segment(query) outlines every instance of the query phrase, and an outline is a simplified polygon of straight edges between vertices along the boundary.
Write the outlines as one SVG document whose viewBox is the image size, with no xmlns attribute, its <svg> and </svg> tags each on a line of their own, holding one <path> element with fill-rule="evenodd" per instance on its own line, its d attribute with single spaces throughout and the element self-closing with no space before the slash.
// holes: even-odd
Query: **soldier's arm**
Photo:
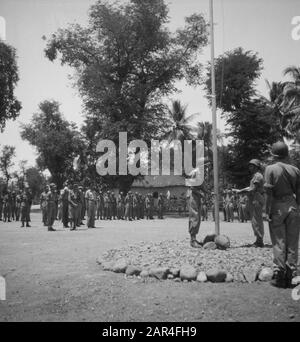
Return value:
<svg viewBox="0 0 300 342">
<path fill-rule="evenodd" d="M 268 217 L 269 221 L 270 219 L 271 209 L 273 197 L 273 189 L 274 187 L 272 179 L 273 179 L 271 170 L 267 166 L 265 173 L 265 179 L 264 188 L 266 192 L 266 213 Z"/>
</svg>

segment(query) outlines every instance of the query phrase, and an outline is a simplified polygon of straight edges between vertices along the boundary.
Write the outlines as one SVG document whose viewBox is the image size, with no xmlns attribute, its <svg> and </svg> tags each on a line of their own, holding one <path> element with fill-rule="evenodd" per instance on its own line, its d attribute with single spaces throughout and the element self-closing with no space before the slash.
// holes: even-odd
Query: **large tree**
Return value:
<svg viewBox="0 0 300 342">
<path fill-rule="evenodd" d="M 4 130 L 7 120 L 15 120 L 19 114 L 21 109 L 21 104 L 16 98 L 14 92 L 15 92 L 15 88 L 19 79 L 18 73 L 18 69 L 16 61 L 16 52 L 14 48 L 6 44 L 0 39 L 0 131 Z"/>
<path fill-rule="evenodd" d="M 35 147 L 38 153 L 37 163 L 39 168 L 42 170 L 48 169 L 51 174 L 53 181 L 60 187 L 62 186 L 63 182 L 66 178 L 76 178 L 76 173 L 73 169 L 73 163 L 74 159 L 77 155 L 81 154 L 84 148 L 84 142 L 74 123 L 70 123 L 64 118 L 59 109 L 59 103 L 55 101 L 45 101 L 39 104 L 39 112 L 34 114 L 30 124 L 24 125 L 22 126 L 21 137 Z"/>
<path fill-rule="evenodd" d="M 259 58 L 258 54 L 251 51 L 245 51 L 240 47 L 238 48 L 227 52 L 215 59 L 216 89 L 216 95 L 217 107 L 223 111 L 229 113 L 240 108 L 246 102 L 253 98 L 256 93 L 255 86 L 255 82 L 260 75 L 263 67 L 261 58 Z M 205 85 L 208 97 L 211 95 L 211 80 L 210 63 L 207 68 L 207 77 Z"/>
<path fill-rule="evenodd" d="M 4 145 L 1 152 L 0 157 L 0 169 L 6 181 L 6 186 L 7 186 L 11 177 L 10 168 L 14 165 L 13 160 L 13 159 L 15 156 L 15 147 L 7 145 Z"/>
<path fill-rule="evenodd" d="M 107 2 L 101 0 L 91 7 L 89 14 L 89 25 L 84 28 L 78 25 L 72 25 L 66 29 L 61 29 L 48 40 L 47 47 L 45 51 L 47 57 L 52 61 L 59 57 L 62 63 L 72 67 L 76 70 L 75 77 L 77 86 L 83 99 L 86 112 L 86 124 L 89 135 L 94 137 L 91 146 L 95 146 L 99 138 L 108 138 L 118 143 L 118 135 L 120 131 L 128 132 L 128 139 L 142 139 L 147 142 L 154 138 L 158 138 L 166 133 L 167 124 L 165 120 L 166 107 L 162 103 L 162 98 L 176 90 L 175 84 L 179 80 L 186 79 L 189 84 L 199 84 L 201 80 L 201 65 L 198 58 L 201 48 L 208 44 L 208 26 L 202 14 L 194 14 L 187 18 L 185 27 L 172 33 L 167 29 L 168 17 L 168 8 L 163 0 L 130 0 L 124 4 Z M 121 176 L 114 179 L 121 188 L 128 188 L 133 181 L 132 177 Z"/>
</svg>

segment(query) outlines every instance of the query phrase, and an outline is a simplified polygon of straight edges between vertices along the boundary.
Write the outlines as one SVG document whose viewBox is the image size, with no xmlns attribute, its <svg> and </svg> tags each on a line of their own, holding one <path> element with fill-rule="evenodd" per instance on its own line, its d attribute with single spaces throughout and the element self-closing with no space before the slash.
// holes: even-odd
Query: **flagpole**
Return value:
<svg viewBox="0 0 300 342">
<path fill-rule="evenodd" d="M 213 11 L 213 0 L 210 0 L 210 32 L 211 54 L 211 85 L 212 91 L 211 95 L 212 103 L 212 112 L 213 134 L 213 163 L 214 183 L 215 205 L 215 234 L 218 235 L 220 234 L 220 229 L 219 206 L 219 184 L 218 165 L 218 161 L 217 138 L 217 128 L 216 105 L 215 81 L 214 55 L 214 34 Z"/>
</svg>

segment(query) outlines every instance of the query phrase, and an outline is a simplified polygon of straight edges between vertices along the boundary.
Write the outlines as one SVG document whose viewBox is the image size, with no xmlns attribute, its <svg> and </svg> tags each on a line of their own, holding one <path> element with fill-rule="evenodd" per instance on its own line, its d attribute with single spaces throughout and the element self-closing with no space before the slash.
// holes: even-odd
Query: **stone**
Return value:
<svg viewBox="0 0 300 342">
<path fill-rule="evenodd" d="M 171 280 L 174 279 L 174 275 L 172 274 L 168 274 L 167 278 Z"/>
<path fill-rule="evenodd" d="M 223 235 L 218 235 L 220 236 L 216 236 L 214 241 L 217 246 L 218 249 L 225 250 L 229 248 L 230 246 L 230 240 L 227 236 Z"/>
<path fill-rule="evenodd" d="M 225 281 L 226 283 L 230 283 L 234 281 L 234 278 L 232 274 L 231 273 L 227 273 L 226 276 Z"/>
<path fill-rule="evenodd" d="M 258 274 L 257 270 L 256 270 L 252 268 L 248 268 L 248 267 L 243 270 L 243 274 L 245 278 L 248 283 L 252 283 L 256 281 L 257 279 L 257 272 Z"/>
<path fill-rule="evenodd" d="M 132 265 L 128 265 L 128 266 L 125 273 L 126 273 L 127 276 L 139 276 L 142 270 L 140 267 Z"/>
<path fill-rule="evenodd" d="M 196 280 L 201 283 L 207 282 L 207 277 L 205 273 L 206 272 L 201 271 L 197 276 Z"/>
<path fill-rule="evenodd" d="M 149 277 L 149 272 L 146 270 L 142 270 L 140 274 L 141 279 L 142 278 L 146 278 Z"/>
<path fill-rule="evenodd" d="M 217 248 L 217 244 L 216 246 L 215 242 L 206 242 L 208 243 L 204 244 L 203 248 L 209 250 L 216 250 Z"/>
<path fill-rule="evenodd" d="M 126 270 L 128 266 L 128 261 L 126 259 L 122 258 L 122 259 L 117 260 L 114 265 L 113 268 L 113 272 L 118 273 L 125 273 Z"/>
<path fill-rule="evenodd" d="M 180 269 L 176 268 L 171 268 L 170 270 L 170 274 L 173 275 L 174 278 L 179 277 L 180 271 Z"/>
<path fill-rule="evenodd" d="M 259 274 L 258 279 L 263 282 L 268 282 L 272 280 L 274 273 L 272 269 L 270 268 L 266 267 L 262 269 Z"/>
<path fill-rule="evenodd" d="M 167 279 L 167 277 L 169 273 L 169 269 L 165 267 L 158 267 L 150 269 L 149 274 L 150 277 L 153 277 L 160 280 Z"/>
<path fill-rule="evenodd" d="M 297 286 L 300 285 L 300 276 L 297 276 L 292 279 L 292 284 L 293 286 Z"/>
<path fill-rule="evenodd" d="M 206 236 L 203 241 L 203 245 L 204 245 L 209 242 L 214 242 L 215 238 L 216 238 L 216 234 L 210 234 Z"/>
<path fill-rule="evenodd" d="M 208 281 L 210 281 L 216 283 L 224 282 L 226 278 L 226 274 L 227 275 L 225 271 L 217 269 L 210 269 L 206 274 Z"/>
<path fill-rule="evenodd" d="M 104 261 L 102 257 L 100 256 L 99 256 L 96 261 L 97 263 L 97 264 L 101 265 Z"/>
<path fill-rule="evenodd" d="M 180 270 L 180 279 L 183 280 L 191 281 L 196 280 L 197 276 L 197 271 L 193 266 L 186 264 L 188 265 L 183 265 Z"/>
<path fill-rule="evenodd" d="M 181 282 L 181 279 L 179 278 L 174 278 L 174 281 L 177 282 Z"/>
<path fill-rule="evenodd" d="M 113 270 L 114 262 L 112 261 L 103 261 L 102 264 L 103 270 L 106 271 L 111 271 Z"/>
</svg>

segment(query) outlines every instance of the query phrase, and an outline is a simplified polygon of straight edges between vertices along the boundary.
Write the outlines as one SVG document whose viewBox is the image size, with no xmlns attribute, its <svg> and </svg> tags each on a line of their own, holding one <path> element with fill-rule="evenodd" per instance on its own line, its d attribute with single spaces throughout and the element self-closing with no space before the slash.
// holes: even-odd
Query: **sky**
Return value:
<svg viewBox="0 0 300 342">
<path fill-rule="evenodd" d="M 61 66 L 59 61 L 51 62 L 44 56 L 45 41 L 41 37 L 48 37 L 58 29 L 65 27 L 70 23 L 87 24 L 88 9 L 96 0 L 0 0 L 0 17 L 5 19 L 6 42 L 16 48 L 18 57 L 18 62 L 20 80 L 15 91 L 16 96 L 22 103 L 22 111 L 16 121 L 7 123 L 4 133 L 0 133 L 0 146 L 6 144 L 16 146 L 16 166 L 20 160 L 28 160 L 28 165 L 34 165 L 37 156 L 34 148 L 20 138 L 20 124 L 29 122 L 33 114 L 38 111 L 38 104 L 47 99 L 56 99 L 61 105 L 61 110 L 66 119 L 75 122 L 80 126 L 83 121 L 81 100 L 71 81 L 72 69 L 66 66 Z M 284 79 L 282 73 L 287 66 L 293 65 L 300 66 L 300 40 L 292 40 L 292 19 L 296 16 L 300 16 L 300 0 L 214 0 L 215 46 L 215 56 L 238 47 L 257 52 L 264 62 L 264 69 L 261 77 L 257 83 L 257 89 L 262 95 L 267 96 L 267 90 L 265 79 L 272 81 L 279 81 Z M 175 99 L 179 99 L 188 106 L 188 114 L 199 113 L 199 121 L 211 121 L 211 111 L 205 98 L 205 93 L 201 87 L 195 88 L 187 86 L 184 82 L 180 82 L 178 86 L 182 92 L 173 95 L 166 101 L 170 102 Z M 183 25 L 185 17 L 195 12 L 203 13 L 208 21 L 209 15 L 209 0 L 165 0 L 169 5 L 170 29 L 174 30 Z M 206 47 L 203 52 L 201 59 L 204 64 L 210 60 L 210 48 Z M 224 131 L 225 125 L 218 112 L 218 128 Z M 3 20 L 0 19 L 0 34 L 3 33 Z"/>
</svg>

